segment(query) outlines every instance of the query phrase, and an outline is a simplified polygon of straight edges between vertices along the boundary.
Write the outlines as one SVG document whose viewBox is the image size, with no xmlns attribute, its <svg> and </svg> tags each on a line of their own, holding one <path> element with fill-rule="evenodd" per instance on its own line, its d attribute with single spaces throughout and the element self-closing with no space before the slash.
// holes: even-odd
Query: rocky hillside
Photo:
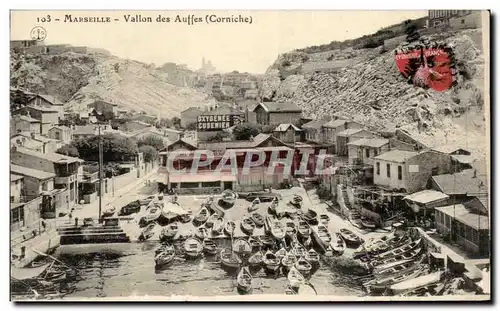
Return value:
<svg viewBox="0 0 500 311">
<path fill-rule="evenodd" d="M 458 84 L 450 90 L 443 92 L 427 90 L 408 84 L 398 71 L 394 58 L 394 50 L 388 50 L 382 46 L 369 49 L 348 49 L 309 54 L 302 51 L 296 51 L 279 56 L 276 62 L 269 68 L 263 81 L 262 96 L 281 102 L 293 101 L 302 107 L 306 116 L 313 118 L 328 118 L 334 115 L 340 115 L 353 118 L 364 123 L 371 128 L 391 130 L 401 128 L 406 130 L 431 147 L 454 143 L 475 150 L 482 155 L 486 154 L 485 126 L 483 106 L 484 90 L 484 58 L 482 50 L 480 30 L 473 29 L 456 32 L 448 32 L 437 35 L 428 35 L 429 39 L 449 43 L 453 48 L 457 62 Z"/>
<path fill-rule="evenodd" d="M 166 117 L 178 116 L 181 111 L 190 106 L 201 106 L 213 101 L 200 92 L 185 86 L 193 79 L 185 69 L 181 70 L 174 66 L 175 72 L 171 72 L 171 66 L 156 67 L 136 61 L 128 60 L 101 53 L 92 53 L 84 54 L 67 52 L 59 54 L 51 55 L 44 54 L 12 55 L 11 66 L 11 86 L 16 87 L 30 91 L 52 95 L 67 103 L 67 109 L 78 111 L 96 99 L 100 99 L 116 103 L 121 107 L 138 112 L 143 111 L 152 115 Z M 187 77 L 183 77 L 184 71 Z"/>
</svg>

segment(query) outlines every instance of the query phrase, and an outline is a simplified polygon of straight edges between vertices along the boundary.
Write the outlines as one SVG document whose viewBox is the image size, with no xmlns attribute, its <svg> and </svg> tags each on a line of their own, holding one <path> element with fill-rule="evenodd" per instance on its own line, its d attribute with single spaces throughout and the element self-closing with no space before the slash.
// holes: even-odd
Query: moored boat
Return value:
<svg viewBox="0 0 500 311">
<path fill-rule="evenodd" d="M 373 273 L 380 276 L 384 275 L 389 275 L 399 273 L 406 270 L 414 267 L 420 265 L 424 258 L 423 257 L 419 260 L 411 260 L 394 263 L 393 264 L 389 264 L 386 268 L 382 269 L 378 269 Z"/>
<path fill-rule="evenodd" d="M 315 230 L 313 230 L 313 238 L 318 247 L 320 248 L 323 253 L 327 251 L 326 250 L 330 244 L 332 240 L 332 238 L 326 226 L 319 224 Z"/>
<path fill-rule="evenodd" d="M 198 239 L 194 238 L 187 238 L 184 243 L 183 248 L 184 246 L 185 256 L 189 258 L 197 258 L 201 256 L 203 251 L 203 246 L 201 242 Z"/>
<path fill-rule="evenodd" d="M 286 249 L 283 247 L 279 249 L 275 254 L 278 259 L 278 260 L 282 261 L 281 260 L 287 253 Z"/>
<path fill-rule="evenodd" d="M 314 210 L 310 209 L 308 209 L 306 213 L 303 215 L 302 216 L 303 220 L 305 220 L 308 224 L 313 225 L 318 225 L 317 214 Z"/>
<path fill-rule="evenodd" d="M 263 246 L 260 240 L 253 237 L 250 237 L 248 241 L 253 251 L 257 251 L 258 250 Z"/>
<path fill-rule="evenodd" d="M 252 248 L 248 241 L 240 238 L 241 239 L 236 239 L 233 243 L 233 251 L 242 257 L 246 257 L 250 255 L 252 250 Z"/>
<path fill-rule="evenodd" d="M 302 196 L 296 194 L 292 197 L 292 201 L 291 199 L 290 204 L 291 204 L 296 207 L 300 208 L 302 204 L 303 200 Z"/>
<path fill-rule="evenodd" d="M 304 246 L 299 243 L 300 242 L 295 242 L 293 246 L 293 250 L 296 257 L 297 256 L 298 258 L 305 257 L 307 253 L 307 252 Z"/>
<path fill-rule="evenodd" d="M 267 275 L 272 275 L 276 276 L 280 267 L 280 262 L 276 255 L 272 252 L 268 250 L 265 254 L 263 259 L 264 269 Z"/>
<path fill-rule="evenodd" d="M 346 244 L 344 240 L 340 234 L 338 233 L 334 233 L 334 237 L 331 242 L 330 244 L 332 249 L 333 249 L 335 255 L 340 256 L 343 254 L 346 249 Z"/>
<path fill-rule="evenodd" d="M 264 217 L 260 214 L 256 212 L 255 212 L 251 214 L 251 218 L 252 220 L 258 228 L 263 227 L 265 222 Z"/>
<path fill-rule="evenodd" d="M 425 267 L 416 267 L 413 269 L 409 269 L 394 275 L 390 275 L 385 277 L 373 279 L 364 283 L 363 286 L 368 293 L 381 293 L 386 291 L 389 286 L 394 284 L 413 279 L 424 273 L 428 269 Z"/>
<path fill-rule="evenodd" d="M 422 287 L 437 283 L 441 280 L 443 273 L 442 271 L 438 271 L 433 273 L 417 277 L 413 279 L 404 281 L 391 285 L 390 288 L 393 294 L 398 294 L 410 291 L 420 287 Z"/>
<path fill-rule="evenodd" d="M 368 219 L 365 219 L 361 218 L 360 222 L 362 227 L 366 229 L 373 230 L 377 229 L 376 228 L 376 223 Z"/>
<path fill-rule="evenodd" d="M 312 266 L 304 257 L 298 259 L 294 266 L 303 276 L 307 278 L 310 274 L 312 267 Z"/>
<path fill-rule="evenodd" d="M 240 292 L 244 293 L 248 293 L 252 288 L 252 276 L 250 272 L 248 267 L 243 267 L 240 271 L 237 276 L 237 287 Z"/>
<path fill-rule="evenodd" d="M 313 249 L 309 249 L 311 250 L 307 251 L 304 258 L 312 265 L 313 269 L 319 267 L 320 263 L 319 262 L 320 258 L 318 253 Z"/>
<path fill-rule="evenodd" d="M 157 220 L 161 215 L 162 213 L 161 209 L 153 205 L 146 210 L 145 213 L 142 217 L 145 223 L 150 223 Z"/>
<path fill-rule="evenodd" d="M 114 215 L 116 211 L 116 209 L 113 205 L 113 207 L 111 207 L 107 209 L 102 212 L 102 217 L 110 217 Z"/>
<path fill-rule="evenodd" d="M 285 231 L 286 229 L 286 234 L 289 238 L 293 239 L 296 235 L 297 234 L 297 230 L 294 222 L 290 221 L 288 221 L 287 223 L 286 221 Z"/>
<path fill-rule="evenodd" d="M 226 205 L 230 205 L 230 206 L 234 205 L 235 202 L 238 197 L 237 193 L 231 190 L 224 190 L 221 195 L 221 199 Z"/>
<path fill-rule="evenodd" d="M 222 233 L 224 226 L 224 222 L 223 218 L 219 215 L 213 214 L 216 215 L 213 219 L 212 232 L 213 235 L 219 235 Z"/>
<path fill-rule="evenodd" d="M 264 255 L 261 251 L 257 251 L 257 252 L 250 256 L 248 260 L 249 268 L 251 272 L 255 274 L 256 273 L 262 269 L 263 259 Z"/>
<path fill-rule="evenodd" d="M 363 244 L 357 248 L 353 254 L 353 258 L 359 258 L 368 254 L 374 256 L 397 248 L 404 245 L 411 243 L 411 237 L 404 235 L 394 236 L 390 239 L 386 241 L 376 243 L 366 246 Z"/>
<path fill-rule="evenodd" d="M 144 241 L 150 238 L 154 235 L 154 230 L 156 226 L 156 223 L 151 223 L 144 227 L 138 239 L 140 241 Z"/>
<path fill-rule="evenodd" d="M 287 278 L 291 287 L 294 288 L 298 288 L 303 284 L 306 282 L 305 277 L 293 266 L 292 266 L 289 271 L 287 275 Z"/>
<path fill-rule="evenodd" d="M 325 214 L 321 214 L 319 218 L 320 218 L 320 223 L 325 224 L 325 225 L 329 223 L 330 219 L 330 217 L 329 216 Z"/>
<path fill-rule="evenodd" d="M 210 215 L 204 224 L 205 227 L 208 228 L 212 228 L 214 223 L 214 220 L 217 216 L 217 214 L 213 213 L 215 214 Z"/>
<path fill-rule="evenodd" d="M 246 217 L 243 218 L 240 224 L 240 225 L 242 232 L 246 234 L 251 236 L 256 226 L 252 219 L 246 216 Z"/>
<path fill-rule="evenodd" d="M 271 234 L 276 240 L 280 240 L 284 238 L 286 233 L 285 229 L 281 222 L 269 215 L 267 219 L 268 223 L 268 229 Z"/>
<path fill-rule="evenodd" d="M 344 228 L 341 228 L 339 231 L 342 236 L 348 247 L 357 247 L 363 243 L 363 240 L 358 236 L 348 229 Z"/>
<path fill-rule="evenodd" d="M 193 219 L 193 223 L 197 226 L 198 226 L 205 223 L 208 219 L 210 215 L 210 214 L 207 208 L 206 207 L 202 207 L 196 214 Z"/>
<path fill-rule="evenodd" d="M 252 204 L 248 206 L 247 211 L 250 213 L 257 211 L 259 208 L 259 204 L 261 203 L 257 204 L 253 204 L 252 202 Z"/>
<path fill-rule="evenodd" d="M 227 235 L 232 236 L 234 235 L 234 232 L 236 228 L 236 224 L 232 221 L 229 221 L 224 224 L 224 231 Z"/>
<path fill-rule="evenodd" d="M 186 210 L 186 213 L 182 215 L 180 215 L 179 220 L 183 223 L 187 223 L 191 222 L 192 218 L 192 211 L 190 210 Z"/>
<path fill-rule="evenodd" d="M 297 295 L 297 294 L 296 290 L 293 289 L 291 285 L 287 285 L 285 288 L 285 295 Z"/>
<path fill-rule="evenodd" d="M 259 239 L 262 243 L 264 248 L 272 248 L 275 244 L 276 242 L 274 238 L 269 236 L 263 236 L 259 237 Z"/>
<path fill-rule="evenodd" d="M 154 259 L 155 261 L 155 268 L 160 268 L 165 267 L 172 263 L 174 261 L 175 255 L 175 248 L 171 245 L 165 245 L 161 248 L 161 252 L 157 253 Z"/>
<path fill-rule="evenodd" d="M 282 269 L 282 271 L 284 275 L 288 275 L 291 269 L 294 265 L 297 260 L 296 256 L 291 252 L 287 252 L 285 256 L 281 259 Z"/>
<path fill-rule="evenodd" d="M 302 295 L 308 297 L 317 295 L 317 292 L 314 287 L 310 283 L 306 282 L 302 284 L 301 284 L 298 290 L 298 295 Z"/>
<path fill-rule="evenodd" d="M 242 262 L 240 258 L 231 250 L 226 248 L 227 249 L 222 249 L 220 254 L 221 266 L 229 272 L 230 271 L 237 271 L 240 267 Z"/>
<path fill-rule="evenodd" d="M 203 226 L 198 227 L 194 228 L 194 233 L 195 237 L 203 241 L 205 239 L 209 237 L 210 235 L 208 229 Z"/>
<path fill-rule="evenodd" d="M 443 283 L 436 283 L 423 286 L 404 292 L 398 295 L 398 296 L 403 297 L 413 297 L 432 296 L 436 296 L 441 294 L 445 286 L 445 285 L 444 281 Z"/>
<path fill-rule="evenodd" d="M 420 254 L 422 249 L 420 247 L 411 250 L 405 253 L 391 257 L 387 257 L 382 259 L 378 259 L 370 260 L 367 264 L 369 268 L 374 268 L 376 269 L 385 265 L 389 264 L 393 262 L 396 262 L 404 260 L 411 260 L 413 259 Z"/>
<path fill-rule="evenodd" d="M 209 239 L 204 239 L 203 242 L 203 250 L 206 254 L 210 255 L 214 255 L 217 254 L 217 245 L 213 240 Z"/>
<path fill-rule="evenodd" d="M 178 231 L 178 227 L 176 223 L 173 223 L 166 226 L 166 227 L 161 230 L 159 238 L 161 242 L 166 242 L 174 240 L 177 235 Z"/>
<path fill-rule="evenodd" d="M 398 255 L 400 255 L 409 251 L 419 246 L 421 241 L 421 238 L 418 239 L 408 244 L 403 245 L 394 249 L 378 254 L 374 256 L 377 259 L 383 259 L 389 257 L 394 257 Z"/>
<path fill-rule="evenodd" d="M 298 224 L 298 226 L 297 230 L 300 237 L 304 239 L 304 240 L 309 238 L 311 234 L 311 228 L 307 222 L 303 220 L 300 220 Z"/>
</svg>

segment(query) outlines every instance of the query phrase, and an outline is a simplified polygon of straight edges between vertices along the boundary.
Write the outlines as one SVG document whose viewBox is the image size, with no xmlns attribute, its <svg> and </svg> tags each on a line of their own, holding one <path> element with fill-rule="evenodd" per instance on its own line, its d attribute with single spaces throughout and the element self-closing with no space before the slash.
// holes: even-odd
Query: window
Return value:
<svg viewBox="0 0 500 311">
<path fill-rule="evenodd" d="M 439 167 L 433 167 L 431 171 L 431 175 L 434 176 L 434 175 L 438 175 L 439 169 Z"/>
<path fill-rule="evenodd" d="M 380 175 L 380 162 L 376 162 L 376 171 L 377 175 Z"/>
<path fill-rule="evenodd" d="M 465 22 L 465 20 L 463 18 L 461 21 L 461 24 L 464 24 Z"/>
<path fill-rule="evenodd" d="M 402 167 L 400 164 L 398 167 L 398 180 L 402 180 Z"/>
<path fill-rule="evenodd" d="M 58 140 L 62 139 L 59 137 L 61 136 L 59 132 L 55 132 L 55 136 L 57 140 Z"/>
<path fill-rule="evenodd" d="M 378 150 L 376 149 L 374 149 L 374 156 L 377 156 L 378 154 Z"/>
<path fill-rule="evenodd" d="M 13 209 L 11 209 L 11 224 L 18 223 L 21 225 L 19 226 L 24 226 L 24 208 L 25 207 L 21 206 Z"/>
<path fill-rule="evenodd" d="M 370 157 L 370 151 L 368 147 L 365 151 L 367 159 L 368 158 Z"/>
<path fill-rule="evenodd" d="M 386 166 L 387 174 L 387 178 L 390 178 L 391 177 L 390 170 L 391 166 L 390 168 L 390 164 L 387 164 Z"/>
<path fill-rule="evenodd" d="M 15 196 L 10 196 L 10 203 L 14 203 L 15 201 Z"/>
<path fill-rule="evenodd" d="M 48 182 L 43 182 L 42 185 L 42 191 L 47 191 L 48 189 Z"/>
</svg>

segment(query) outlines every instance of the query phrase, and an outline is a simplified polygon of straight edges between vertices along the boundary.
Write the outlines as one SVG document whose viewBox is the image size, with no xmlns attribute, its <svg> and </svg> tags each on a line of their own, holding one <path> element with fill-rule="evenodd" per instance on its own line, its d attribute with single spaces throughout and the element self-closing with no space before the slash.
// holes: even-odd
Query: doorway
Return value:
<svg viewBox="0 0 500 311">
<path fill-rule="evenodd" d="M 223 182 L 223 189 L 226 190 L 232 190 L 233 186 L 233 182 L 229 181 L 230 182 Z"/>
</svg>

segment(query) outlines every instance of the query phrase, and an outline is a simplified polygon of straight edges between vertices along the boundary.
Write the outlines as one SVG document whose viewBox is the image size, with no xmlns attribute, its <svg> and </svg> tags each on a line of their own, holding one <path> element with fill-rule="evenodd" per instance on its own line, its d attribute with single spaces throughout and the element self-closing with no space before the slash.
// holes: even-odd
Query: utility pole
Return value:
<svg viewBox="0 0 500 311">
<path fill-rule="evenodd" d="M 101 220 L 102 200 L 102 168 L 103 158 L 102 145 L 101 128 L 99 124 L 98 127 L 98 137 L 99 145 L 98 143 L 99 157 L 99 204 L 98 221 L 100 224 Z"/>
</svg>

